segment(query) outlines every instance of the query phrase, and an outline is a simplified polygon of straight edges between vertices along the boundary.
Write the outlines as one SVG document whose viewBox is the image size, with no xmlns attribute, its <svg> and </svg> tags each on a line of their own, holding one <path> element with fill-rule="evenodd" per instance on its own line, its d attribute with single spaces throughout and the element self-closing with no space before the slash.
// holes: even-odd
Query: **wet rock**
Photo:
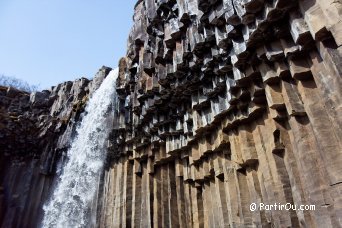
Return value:
<svg viewBox="0 0 342 228">
<path fill-rule="evenodd" d="M 36 227 L 42 218 L 42 206 L 48 196 L 48 193 L 53 181 L 58 161 L 62 158 L 63 152 L 70 146 L 70 142 L 74 135 L 76 126 L 85 107 L 87 100 L 91 93 L 95 91 L 109 72 L 110 68 L 102 67 L 94 80 L 90 80 L 83 78 L 70 82 L 62 83 L 48 90 L 36 92 L 30 94 L 11 88 L 0 87 L 0 185 L 2 189 L 0 195 L 0 226 L 10 227 L 15 226 Z M 2 192 L 6 193 L 4 196 Z M 8 197 L 11 195 L 15 197 Z"/>
</svg>

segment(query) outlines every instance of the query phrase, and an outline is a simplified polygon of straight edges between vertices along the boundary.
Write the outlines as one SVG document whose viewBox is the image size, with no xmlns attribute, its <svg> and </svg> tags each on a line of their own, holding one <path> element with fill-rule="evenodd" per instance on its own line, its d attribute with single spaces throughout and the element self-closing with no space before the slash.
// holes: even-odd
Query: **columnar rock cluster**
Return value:
<svg viewBox="0 0 342 228">
<path fill-rule="evenodd" d="M 29 94 L 12 88 L 0 87 L 0 227 L 37 227 L 42 217 L 42 206 L 48 198 L 55 176 L 58 161 L 62 164 L 75 132 L 76 125 L 80 119 L 88 98 L 99 86 L 111 69 L 103 66 L 92 81 L 85 78 L 62 83 L 48 90 Z"/>
<path fill-rule="evenodd" d="M 129 36 L 127 56 L 119 61 L 120 75 L 116 86 L 120 97 L 120 107 L 109 147 L 112 159 L 104 175 L 103 195 L 100 201 L 102 208 L 99 215 L 99 227 L 324 227 L 341 227 L 342 208 L 341 189 L 342 174 L 341 87 L 342 45 L 341 2 L 331 0 L 163 0 L 139 0 L 135 6 L 134 25 Z M 315 211 L 288 210 L 249 210 L 250 203 L 308 205 L 315 205 Z"/>
<path fill-rule="evenodd" d="M 93 183 L 100 187 L 96 203 L 98 227 L 341 227 L 342 209 L 342 120 L 341 116 L 342 34 L 342 5 L 340 1 L 330 0 L 138 0 L 135 7 L 133 27 L 129 36 L 127 55 L 120 60 L 117 87 L 119 102 L 114 125 L 108 144 L 108 161 L 100 183 Z M 29 94 L 10 88 L 0 87 L 0 227 L 37 227 L 42 218 L 42 206 L 51 191 L 58 161 L 62 164 L 87 100 L 111 69 L 104 66 L 93 80 L 82 79 L 64 83 L 45 91 Z M 315 210 L 250 210 L 251 203 L 269 205 L 280 204 L 315 205 Z"/>
</svg>

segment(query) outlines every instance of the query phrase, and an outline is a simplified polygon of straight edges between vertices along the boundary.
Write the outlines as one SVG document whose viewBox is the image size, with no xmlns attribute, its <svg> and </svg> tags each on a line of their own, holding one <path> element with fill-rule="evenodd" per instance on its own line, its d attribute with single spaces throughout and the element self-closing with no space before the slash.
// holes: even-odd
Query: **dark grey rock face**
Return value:
<svg viewBox="0 0 342 228">
<path fill-rule="evenodd" d="M 29 94 L 12 88 L 0 87 L 0 209 L 0 227 L 36 227 L 42 216 L 42 206 L 46 199 L 52 186 L 57 163 L 67 150 L 75 134 L 75 130 L 88 99 L 99 86 L 111 69 L 107 67 L 102 67 L 92 80 L 83 78 L 70 82 L 65 82 L 46 90 Z"/>
<path fill-rule="evenodd" d="M 103 179 L 99 186 L 98 199 L 92 203 L 96 205 L 98 226 L 103 227 L 341 227 L 342 197 L 342 134 L 341 95 L 342 38 L 341 5 L 339 1 L 328 0 L 137 0 L 134 11 L 134 23 L 128 38 L 127 55 L 119 61 L 119 77 L 116 84 L 119 98 L 114 127 L 108 143 L 109 157 Z M 42 203 L 52 185 L 55 164 L 69 146 L 87 98 L 99 86 L 109 69 L 103 67 L 92 81 L 84 79 L 63 83 L 49 90 L 30 95 L 10 88 L 0 88 L 0 220 L 3 227 L 18 226 L 33 227 L 39 219 Z M 316 210 L 261 210 L 251 211 L 249 207 L 252 203 L 306 205 L 314 205 Z"/>
</svg>

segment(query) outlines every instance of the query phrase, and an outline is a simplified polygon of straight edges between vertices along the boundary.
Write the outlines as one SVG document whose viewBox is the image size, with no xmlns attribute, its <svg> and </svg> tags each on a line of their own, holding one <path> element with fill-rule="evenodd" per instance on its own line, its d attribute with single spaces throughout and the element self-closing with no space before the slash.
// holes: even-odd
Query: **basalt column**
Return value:
<svg viewBox="0 0 342 228">
<path fill-rule="evenodd" d="M 342 49 L 342 6 L 340 2 L 331 0 L 210 0 L 174 0 L 164 1 L 146 0 L 135 3 L 134 24 L 129 36 L 127 56 L 121 59 L 117 91 L 120 96 L 118 116 L 110 143 L 111 151 L 111 160 L 105 173 L 104 189 L 101 197 L 102 210 L 98 219 L 100 227 L 257 227 L 341 227 L 342 207 L 342 152 L 341 83 Z M 290 210 L 250 211 L 250 203 L 309 205 L 316 205 L 315 210 L 309 211 Z"/>
<path fill-rule="evenodd" d="M 341 227 L 342 207 L 342 152 L 341 83 L 342 49 L 342 6 L 339 1 L 327 0 L 170 0 L 145 0 L 136 2 L 133 27 L 129 36 L 127 56 L 121 59 L 117 90 L 120 97 L 120 106 L 111 141 L 111 162 L 106 170 L 99 227 L 316 227 Z M 309 205 L 316 205 L 315 211 L 289 210 L 259 210 L 252 212 L 249 207 L 250 203 Z"/>
<path fill-rule="evenodd" d="M 0 228 L 18 227 L 33 228 L 39 227 L 43 216 L 43 206 L 49 198 L 55 186 L 56 172 L 61 172 L 61 167 L 66 159 L 67 151 L 74 136 L 76 127 L 83 117 L 84 109 L 88 99 L 99 86 L 111 69 L 103 66 L 91 81 L 86 78 L 65 82 L 46 90 L 29 94 L 15 89 L 0 86 Z"/>
</svg>

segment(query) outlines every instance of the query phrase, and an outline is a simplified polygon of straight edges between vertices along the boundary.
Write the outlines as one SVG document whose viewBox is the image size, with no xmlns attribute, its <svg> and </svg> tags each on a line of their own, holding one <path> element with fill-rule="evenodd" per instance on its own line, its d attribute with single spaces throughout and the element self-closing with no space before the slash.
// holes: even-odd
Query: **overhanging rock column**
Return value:
<svg viewBox="0 0 342 228">
<path fill-rule="evenodd" d="M 341 89 L 342 43 L 341 2 L 326 0 L 213 0 L 209 1 L 195 0 L 146 0 L 137 2 L 134 14 L 134 24 L 129 36 L 127 56 L 120 61 L 120 74 L 117 84 L 120 101 L 117 120 L 111 141 L 112 158 L 104 177 L 102 208 L 99 214 L 100 227 L 318 227 L 341 227 L 342 208 L 341 191 L 342 172 Z M 264 210 L 250 211 L 250 203 L 309 205 L 316 205 L 315 210 L 309 211 Z"/>
</svg>

